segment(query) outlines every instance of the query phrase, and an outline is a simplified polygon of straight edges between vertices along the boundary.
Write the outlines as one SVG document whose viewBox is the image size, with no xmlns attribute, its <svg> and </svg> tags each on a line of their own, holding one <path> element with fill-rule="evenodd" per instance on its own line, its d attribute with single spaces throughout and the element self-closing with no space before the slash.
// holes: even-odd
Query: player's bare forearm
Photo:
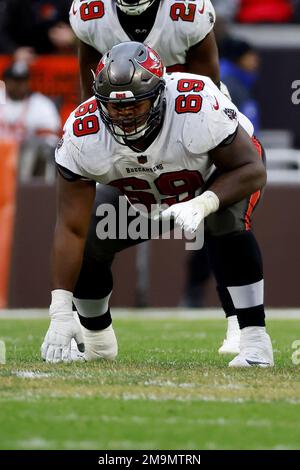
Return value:
<svg viewBox="0 0 300 470">
<path fill-rule="evenodd" d="M 220 176 L 214 181 L 208 189 L 214 192 L 218 197 L 220 201 L 220 207 L 227 206 L 241 200 L 255 192 L 262 189 L 266 183 L 266 171 L 261 158 L 247 133 L 239 126 L 238 133 L 233 143 L 227 146 L 218 148 L 209 153 L 216 166 L 221 172 Z"/>
<path fill-rule="evenodd" d="M 91 71 L 92 69 L 95 73 L 98 63 L 101 58 L 101 54 L 97 50 L 81 41 L 78 41 L 78 53 L 80 68 L 81 97 L 81 100 L 84 101 L 90 98 L 93 94 L 92 86 L 93 84 L 93 75 Z"/>
<path fill-rule="evenodd" d="M 85 243 L 85 238 L 81 237 L 69 230 L 65 227 L 58 225 L 55 230 L 53 251 L 52 258 L 52 289 L 62 289 L 73 292 L 76 282 L 78 278 L 82 262 Z"/>
<path fill-rule="evenodd" d="M 59 175 L 58 182 L 58 208 L 57 221 L 55 231 L 52 258 L 52 285 L 53 289 L 63 289 L 73 292 L 80 271 L 91 214 L 95 193 L 95 184 L 81 181 L 73 182 L 67 182 Z"/>
<path fill-rule="evenodd" d="M 261 163 L 248 163 L 237 169 L 221 175 L 215 181 L 208 189 L 213 192 L 218 196 L 220 203 L 220 207 L 228 206 L 244 199 L 257 191 L 262 189 L 266 182 L 266 171 Z"/>
<path fill-rule="evenodd" d="M 191 47 L 187 53 L 187 58 L 188 72 L 207 76 L 211 78 L 216 84 L 219 84 L 220 80 L 219 58 L 217 45 L 216 43 L 215 36 L 213 31 L 211 31 L 202 42 Z"/>
</svg>

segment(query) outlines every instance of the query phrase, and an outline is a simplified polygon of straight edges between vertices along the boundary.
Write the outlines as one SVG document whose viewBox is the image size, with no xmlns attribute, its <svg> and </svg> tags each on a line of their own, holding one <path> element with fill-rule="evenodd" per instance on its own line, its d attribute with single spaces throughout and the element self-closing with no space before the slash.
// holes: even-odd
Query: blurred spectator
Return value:
<svg viewBox="0 0 300 470">
<path fill-rule="evenodd" d="M 45 96 L 39 93 L 31 93 L 29 83 L 30 77 L 28 68 L 26 64 L 20 62 L 13 64 L 5 70 L 3 77 L 6 87 L 6 101 L 5 105 L 0 107 L 0 140 L 5 140 L 10 139 L 15 141 L 20 144 L 20 179 L 24 181 L 29 179 L 33 176 L 38 176 L 47 169 L 52 175 L 54 171 L 54 149 L 58 141 L 61 125 L 60 118 L 56 108 L 52 101 Z"/>
<path fill-rule="evenodd" d="M 258 77 L 258 72 L 260 61 L 260 57 L 254 48 L 247 42 L 230 37 L 226 37 L 220 45 L 220 61 L 221 79 L 227 86 L 231 95 L 232 100 L 242 113 L 246 115 L 252 122 L 256 133 L 259 129 L 259 106 L 253 95 L 253 87 Z"/>
<path fill-rule="evenodd" d="M 293 20 L 293 0 L 240 0 L 240 4 L 238 12 L 236 17 L 237 21 L 244 23 L 274 23 L 289 22 Z"/>
<path fill-rule="evenodd" d="M 240 0 L 213 0 L 213 4 L 216 12 L 216 20 L 214 30 L 217 44 L 221 43 L 230 33 L 230 27 L 235 18 L 240 4 Z"/>
<path fill-rule="evenodd" d="M 69 11 L 72 0 L 0 0 L 0 12 L 2 8 L 2 14 L 0 38 L 0 53 L 20 53 L 16 57 L 17 60 L 30 60 L 33 53 L 43 54 L 54 53 L 68 53 L 74 50 L 74 36 L 69 25 Z"/>
<path fill-rule="evenodd" d="M 240 0 L 212 0 L 212 2 L 216 12 L 217 18 L 220 17 L 228 21 L 233 21 L 235 17 L 240 4 Z"/>
</svg>

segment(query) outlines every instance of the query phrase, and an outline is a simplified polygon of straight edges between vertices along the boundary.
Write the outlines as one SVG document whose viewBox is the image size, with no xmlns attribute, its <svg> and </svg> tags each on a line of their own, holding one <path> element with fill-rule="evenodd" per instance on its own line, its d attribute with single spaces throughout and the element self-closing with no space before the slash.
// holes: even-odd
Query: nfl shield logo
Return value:
<svg viewBox="0 0 300 470">
<path fill-rule="evenodd" d="M 137 159 L 140 164 L 144 164 L 147 163 L 148 159 L 147 160 L 147 156 L 141 155 L 142 156 L 138 156 Z"/>
</svg>

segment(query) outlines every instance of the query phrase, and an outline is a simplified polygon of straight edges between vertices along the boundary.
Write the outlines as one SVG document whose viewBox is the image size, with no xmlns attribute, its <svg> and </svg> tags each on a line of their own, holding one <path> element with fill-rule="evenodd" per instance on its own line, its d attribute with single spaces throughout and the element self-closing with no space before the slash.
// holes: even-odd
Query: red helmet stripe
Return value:
<svg viewBox="0 0 300 470">
<path fill-rule="evenodd" d="M 105 62 L 103 58 L 102 58 L 99 63 L 97 67 L 95 75 L 96 75 L 96 77 L 98 76 L 105 66 Z"/>
</svg>

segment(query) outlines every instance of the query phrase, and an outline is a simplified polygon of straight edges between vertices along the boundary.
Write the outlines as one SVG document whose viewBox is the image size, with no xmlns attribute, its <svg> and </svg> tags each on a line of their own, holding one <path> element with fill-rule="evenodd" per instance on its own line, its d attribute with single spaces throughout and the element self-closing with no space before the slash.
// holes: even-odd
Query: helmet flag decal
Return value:
<svg viewBox="0 0 300 470">
<path fill-rule="evenodd" d="M 141 66 L 149 72 L 155 75 L 159 78 L 162 78 L 164 73 L 164 67 L 160 58 L 148 45 L 147 47 L 147 57 L 145 60 L 141 61 L 140 62 L 137 58 L 136 60 L 139 64 Z"/>
</svg>

